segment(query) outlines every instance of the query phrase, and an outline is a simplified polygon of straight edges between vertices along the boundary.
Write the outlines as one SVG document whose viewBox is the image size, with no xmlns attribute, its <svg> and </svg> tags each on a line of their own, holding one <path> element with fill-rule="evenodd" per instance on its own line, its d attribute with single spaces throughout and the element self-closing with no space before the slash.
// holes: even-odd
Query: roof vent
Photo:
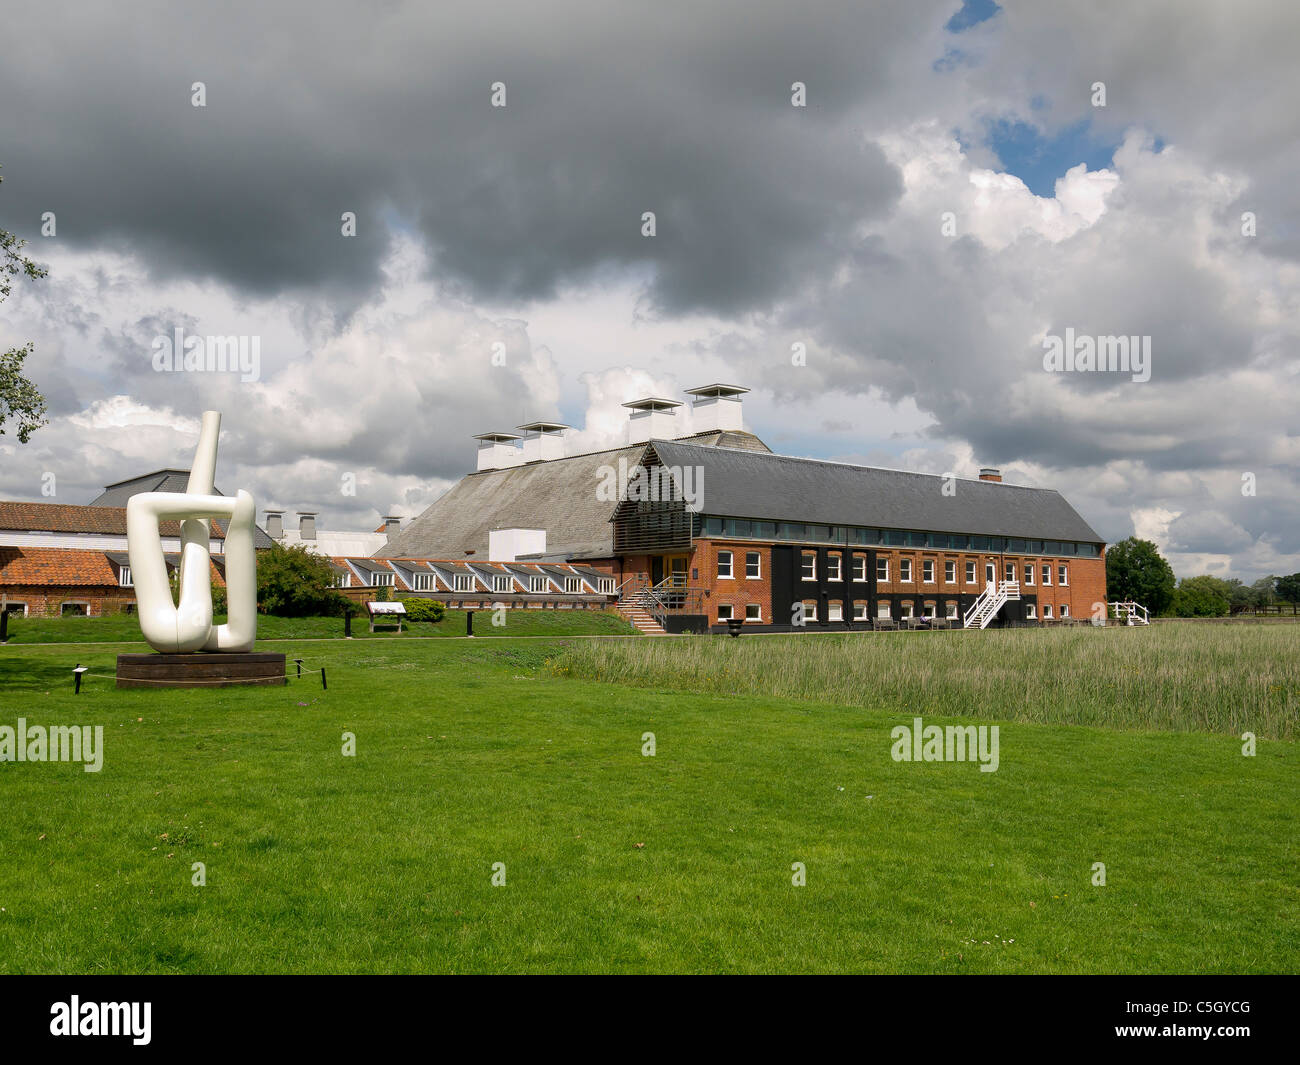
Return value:
<svg viewBox="0 0 1300 1065">
<path fill-rule="evenodd" d="M 995 482 L 1001 482 L 1002 480 L 1000 469 L 991 467 L 985 467 L 980 469 L 979 478 L 982 481 Z"/>
<path fill-rule="evenodd" d="M 692 426 L 695 433 L 715 431 L 743 431 L 743 425 L 741 396 L 750 390 L 740 386 L 717 383 L 686 390 L 687 394 L 694 397 L 692 408 Z"/>
<path fill-rule="evenodd" d="M 391 541 L 400 529 L 401 520 L 400 516 L 391 515 L 385 517 L 384 530 L 387 536 L 387 539 Z"/>
<path fill-rule="evenodd" d="M 302 512 L 298 512 L 299 522 L 300 540 L 316 540 L 316 512 Z"/>
<path fill-rule="evenodd" d="M 676 408 L 682 406 L 682 402 L 658 397 L 647 397 L 622 404 L 630 411 L 628 423 L 628 439 L 630 444 L 644 443 L 652 439 L 672 439 L 676 437 Z"/>
<path fill-rule="evenodd" d="M 284 512 L 280 510 L 266 510 L 266 519 L 265 530 L 272 539 L 278 540 L 282 539 L 284 534 L 283 523 L 283 516 Z"/>
<path fill-rule="evenodd" d="M 479 441 L 477 461 L 477 470 L 502 469 L 517 465 L 521 460 L 521 452 L 516 442 L 520 440 L 519 434 L 496 432 L 490 432 L 477 435 L 473 438 Z"/>
<path fill-rule="evenodd" d="M 562 458 L 565 450 L 565 435 L 571 427 L 562 423 L 546 421 L 538 421 L 516 427 L 522 434 L 522 452 L 520 460 L 523 464 Z"/>
</svg>

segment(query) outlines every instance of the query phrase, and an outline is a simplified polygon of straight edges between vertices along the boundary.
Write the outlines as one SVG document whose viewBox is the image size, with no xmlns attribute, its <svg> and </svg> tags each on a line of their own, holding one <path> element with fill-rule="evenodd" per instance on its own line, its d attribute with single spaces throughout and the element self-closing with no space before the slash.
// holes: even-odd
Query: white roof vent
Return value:
<svg viewBox="0 0 1300 1065">
<path fill-rule="evenodd" d="M 743 431 L 743 425 L 741 396 L 750 390 L 740 386 L 717 383 L 686 390 L 687 394 L 694 397 L 692 407 L 692 430 L 697 433 L 713 431 Z"/>
</svg>

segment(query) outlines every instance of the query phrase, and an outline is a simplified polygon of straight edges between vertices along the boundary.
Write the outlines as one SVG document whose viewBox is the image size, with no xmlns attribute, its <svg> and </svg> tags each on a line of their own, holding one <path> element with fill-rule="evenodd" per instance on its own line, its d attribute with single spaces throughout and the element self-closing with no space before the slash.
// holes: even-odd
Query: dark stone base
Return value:
<svg viewBox="0 0 1300 1065">
<path fill-rule="evenodd" d="M 286 685 L 286 656 L 282 653 L 212 653 L 196 652 L 185 654 L 120 654 L 117 659 L 117 688 L 211 687 Z"/>
</svg>

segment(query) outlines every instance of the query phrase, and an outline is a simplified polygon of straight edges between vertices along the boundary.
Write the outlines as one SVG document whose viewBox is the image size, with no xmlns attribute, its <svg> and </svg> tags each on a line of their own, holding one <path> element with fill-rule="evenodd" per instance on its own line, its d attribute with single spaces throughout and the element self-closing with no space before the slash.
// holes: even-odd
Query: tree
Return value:
<svg viewBox="0 0 1300 1065">
<path fill-rule="evenodd" d="M 264 613 L 288 617 L 340 615 L 348 602 L 334 587 L 335 573 L 328 559 L 309 552 L 300 544 L 289 549 L 278 544 L 258 555 L 258 609 Z"/>
<path fill-rule="evenodd" d="M 1289 575 L 1276 578 L 1276 593 L 1280 599 L 1291 604 L 1295 613 L 1300 602 L 1300 573 Z"/>
<path fill-rule="evenodd" d="M 1176 588 L 1168 613 L 1177 617 L 1221 617 L 1229 614 L 1231 585 L 1226 581 L 1210 576 L 1200 576 L 1181 580 Z"/>
<path fill-rule="evenodd" d="M 1277 578 L 1271 575 L 1257 579 L 1251 587 L 1257 605 L 1263 607 L 1270 607 L 1276 605 L 1277 596 L 1275 588 Z"/>
<path fill-rule="evenodd" d="M 18 440 L 26 443 L 32 432 L 45 423 L 46 402 L 38 390 L 22 373 L 23 363 L 33 349 L 31 342 L 0 354 L 0 436 L 5 434 L 5 423 L 11 419 L 16 420 Z M 10 294 L 14 277 L 21 273 L 33 280 L 47 276 L 47 271 L 21 253 L 27 242 L 0 228 L 0 302 Z"/>
<path fill-rule="evenodd" d="M 1106 553 L 1107 595 L 1109 600 L 1132 601 L 1142 604 L 1152 614 L 1159 614 L 1167 608 L 1172 600 L 1175 588 L 1175 576 L 1168 562 L 1160 554 L 1154 542 L 1131 537 L 1110 547 Z"/>
</svg>

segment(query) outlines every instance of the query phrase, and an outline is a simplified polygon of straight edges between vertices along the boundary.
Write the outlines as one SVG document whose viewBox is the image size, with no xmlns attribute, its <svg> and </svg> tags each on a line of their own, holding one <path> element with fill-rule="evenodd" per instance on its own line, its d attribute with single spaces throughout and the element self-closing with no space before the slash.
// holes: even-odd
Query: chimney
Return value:
<svg viewBox="0 0 1300 1065">
<path fill-rule="evenodd" d="M 565 435 L 571 427 L 565 424 L 546 421 L 539 421 L 516 427 L 522 432 L 522 448 L 520 460 L 524 464 L 541 461 L 547 461 L 563 457 L 565 449 Z"/>
<path fill-rule="evenodd" d="M 385 517 L 385 532 L 387 535 L 387 540 L 391 541 L 400 528 L 401 519 L 400 516 L 391 515 Z"/>
<path fill-rule="evenodd" d="M 306 512 L 298 511 L 300 540 L 310 540 L 314 541 L 316 538 L 316 512 Z"/>
<path fill-rule="evenodd" d="M 1002 479 L 1000 469 L 991 467 L 985 467 L 980 469 L 979 477 L 980 481 L 997 482 L 1001 483 Z"/>
<path fill-rule="evenodd" d="M 517 434 L 494 432 L 489 432 L 473 437 L 480 442 L 478 448 L 477 470 L 502 469 L 517 465 L 521 460 L 520 449 L 515 442 L 521 440 Z"/>
<path fill-rule="evenodd" d="M 283 516 L 284 512 L 280 510 L 266 510 L 265 530 L 270 537 L 275 540 L 279 540 L 283 538 L 284 533 L 283 524 Z"/>
<path fill-rule="evenodd" d="M 742 431 L 743 427 L 741 396 L 750 390 L 744 387 L 718 383 L 687 390 L 687 394 L 694 396 L 692 407 L 692 420 L 693 432 L 698 433 L 713 431 Z"/>
<path fill-rule="evenodd" d="M 649 397 L 622 404 L 631 411 L 628 422 L 628 439 L 630 444 L 644 443 L 652 439 L 674 439 L 678 435 L 677 430 L 676 408 L 682 406 L 681 402 L 657 397 Z"/>
</svg>

